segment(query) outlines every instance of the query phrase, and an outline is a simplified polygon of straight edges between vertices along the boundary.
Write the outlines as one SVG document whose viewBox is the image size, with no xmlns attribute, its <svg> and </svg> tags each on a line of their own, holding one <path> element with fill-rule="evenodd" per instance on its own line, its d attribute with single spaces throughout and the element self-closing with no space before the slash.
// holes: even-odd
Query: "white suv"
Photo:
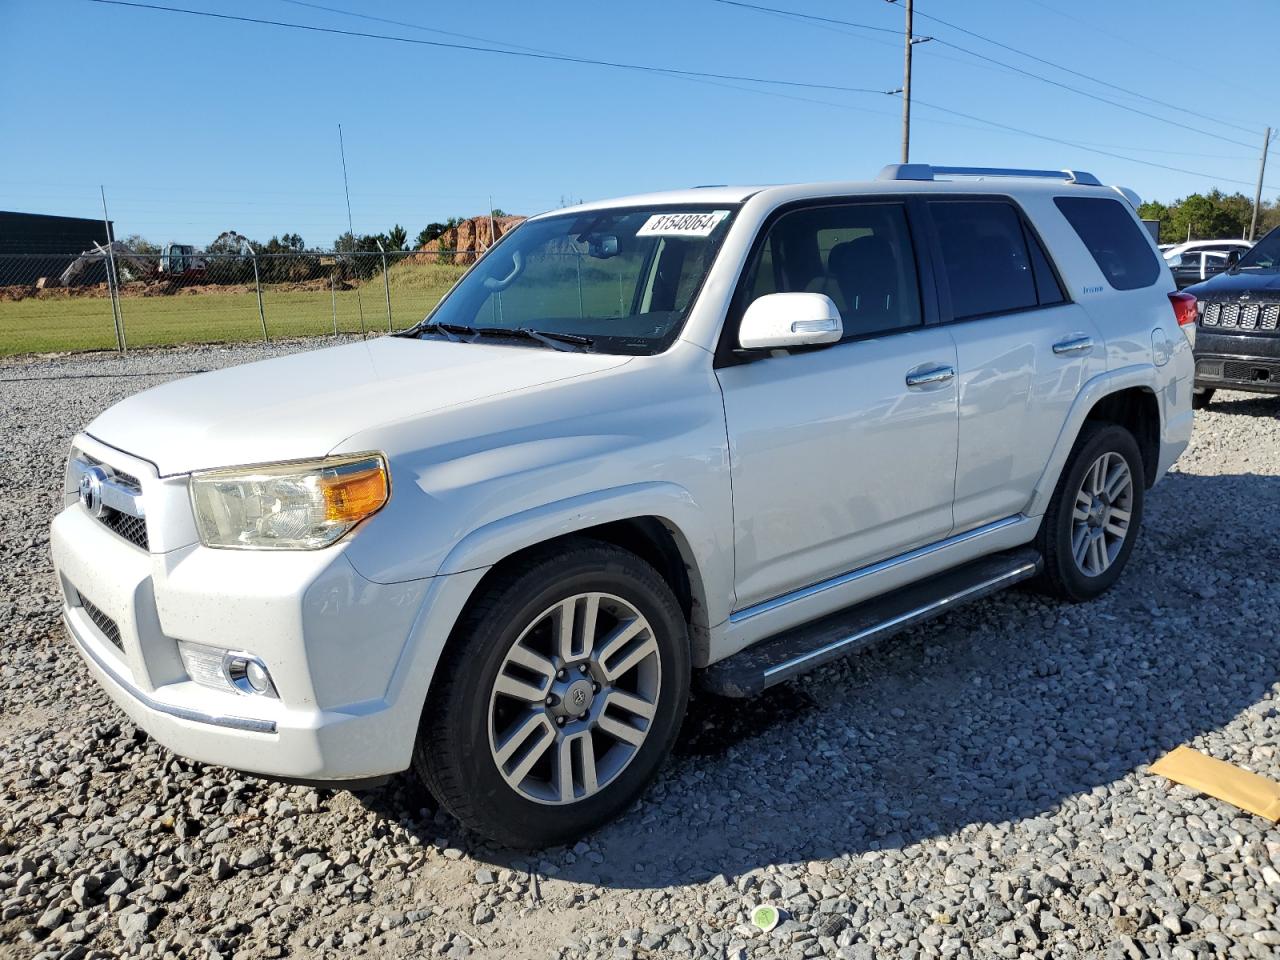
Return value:
<svg viewBox="0 0 1280 960">
<path fill-rule="evenodd" d="M 1190 439 L 1195 299 L 1180 293 L 1124 193 L 1081 173 L 911 166 L 888 167 L 876 182 L 696 189 L 579 206 L 533 218 L 500 241 L 420 325 L 399 335 L 204 374 L 146 391 L 107 410 L 76 437 L 51 543 L 70 633 L 94 676 L 138 725 L 183 756 L 289 780 L 355 787 L 412 767 L 444 806 L 473 830 L 510 845 L 566 842 L 621 812 L 650 781 L 673 743 L 694 680 L 724 695 L 749 695 L 978 596 L 1034 576 L 1055 596 L 1084 601 L 1115 583 L 1136 541 L 1145 495 Z"/>
</svg>

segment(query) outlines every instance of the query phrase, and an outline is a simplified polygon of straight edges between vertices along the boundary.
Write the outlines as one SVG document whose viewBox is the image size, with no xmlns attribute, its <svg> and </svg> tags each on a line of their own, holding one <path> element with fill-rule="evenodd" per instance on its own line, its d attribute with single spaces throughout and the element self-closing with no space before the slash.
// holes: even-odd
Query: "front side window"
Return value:
<svg viewBox="0 0 1280 960">
<path fill-rule="evenodd" d="M 806 208 L 785 213 L 772 224 L 746 276 L 747 300 L 744 307 L 758 297 L 773 293 L 810 292 L 825 294 L 833 300 L 841 314 L 845 340 L 922 325 L 922 317 L 916 267 L 905 211 L 900 203 L 864 203 Z"/>
<path fill-rule="evenodd" d="M 1133 290 L 1153 285 L 1160 276 L 1160 265 L 1147 236 L 1128 208 L 1120 201 L 1102 197 L 1057 197 L 1054 202 L 1084 243 L 1111 286 L 1118 290 Z"/>
<path fill-rule="evenodd" d="M 420 329 L 477 330 L 488 336 L 523 330 L 579 339 L 591 349 L 611 353 L 648 354 L 660 352 L 675 340 L 736 212 L 736 207 L 692 207 L 676 209 L 619 208 L 528 221 L 506 237 L 453 288 Z"/>
</svg>

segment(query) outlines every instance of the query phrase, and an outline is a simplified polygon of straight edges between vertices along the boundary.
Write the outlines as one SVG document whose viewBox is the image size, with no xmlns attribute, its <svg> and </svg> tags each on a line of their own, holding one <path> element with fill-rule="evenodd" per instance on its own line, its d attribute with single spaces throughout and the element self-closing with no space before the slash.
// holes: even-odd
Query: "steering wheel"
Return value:
<svg viewBox="0 0 1280 960">
<path fill-rule="evenodd" d="M 486 277 L 483 282 L 485 289 L 492 291 L 501 291 L 507 289 L 515 280 L 523 270 L 523 256 L 521 250 L 514 250 L 511 255 L 513 264 L 513 268 L 509 274 L 502 278 Z"/>
</svg>

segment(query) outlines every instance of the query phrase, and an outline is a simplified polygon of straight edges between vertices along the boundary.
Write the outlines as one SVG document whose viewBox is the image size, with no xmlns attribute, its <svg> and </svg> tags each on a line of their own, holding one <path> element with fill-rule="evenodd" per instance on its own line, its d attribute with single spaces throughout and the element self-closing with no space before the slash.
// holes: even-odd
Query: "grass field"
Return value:
<svg viewBox="0 0 1280 960">
<path fill-rule="evenodd" d="M 262 339 L 262 325 L 254 292 L 186 292 L 168 296 L 125 296 L 120 299 L 127 342 L 130 347 L 254 340 Z M 63 298 L 30 297 L 16 301 L 0 301 L 0 356 L 47 352 L 116 349 L 116 340 L 109 298 L 79 296 Z M 301 290 L 263 286 L 263 309 L 270 338 L 331 335 L 336 324 L 339 332 L 360 332 L 362 315 L 365 329 L 376 332 L 387 330 L 387 304 L 382 275 L 377 274 L 358 288 L 330 294 L 328 290 Z M 465 270 L 460 266 L 403 262 L 389 269 L 392 327 L 402 330 L 421 319 Z"/>
</svg>

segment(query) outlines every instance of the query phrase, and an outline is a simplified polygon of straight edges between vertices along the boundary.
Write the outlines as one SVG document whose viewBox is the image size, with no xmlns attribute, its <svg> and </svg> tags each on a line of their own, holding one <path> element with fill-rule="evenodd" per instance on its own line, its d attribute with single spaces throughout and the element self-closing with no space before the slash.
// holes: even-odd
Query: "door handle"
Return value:
<svg viewBox="0 0 1280 960">
<path fill-rule="evenodd" d="M 917 388 L 947 382 L 955 377 L 955 370 L 950 366 L 941 365 L 933 367 L 917 368 L 907 373 L 905 380 L 908 388 Z"/>
<path fill-rule="evenodd" d="M 1060 355 L 1089 354 L 1093 348 L 1093 339 L 1088 336 L 1078 336 L 1062 340 L 1054 344 L 1052 348 L 1055 354 Z"/>
</svg>

